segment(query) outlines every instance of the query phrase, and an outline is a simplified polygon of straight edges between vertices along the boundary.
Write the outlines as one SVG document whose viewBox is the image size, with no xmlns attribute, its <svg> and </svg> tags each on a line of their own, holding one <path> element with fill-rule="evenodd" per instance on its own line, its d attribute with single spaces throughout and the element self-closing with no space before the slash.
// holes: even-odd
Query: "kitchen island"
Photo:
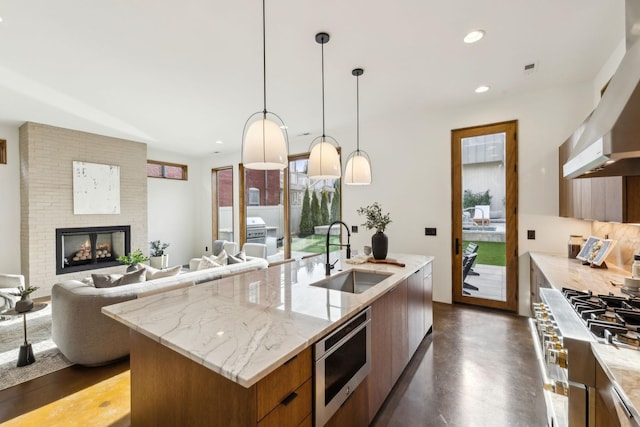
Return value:
<svg viewBox="0 0 640 427">
<path fill-rule="evenodd" d="M 264 395 L 288 382 L 297 387 L 295 396 L 308 396 L 311 392 L 311 346 L 367 307 L 398 287 L 406 286 L 412 277 L 428 268 L 430 273 L 432 257 L 406 254 L 389 254 L 406 267 L 382 264 L 351 264 L 339 261 L 334 272 L 355 270 L 389 274 L 380 283 L 359 294 L 327 289 L 310 285 L 325 278 L 324 255 L 265 269 L 102 308 L 105 314 L 127 325 L 131 330 L 131 356 L 132 424 L 145 425 L 175 416 L 187 424 L 222 425 L 269 425 L 268 419 L 280 420 L 271 403 L 260 403 Z M 425 327 L 427 317 L 423 314 L 421 327 Z M 161 414 L 149 419 L 151 410 Z"/>
</svg>

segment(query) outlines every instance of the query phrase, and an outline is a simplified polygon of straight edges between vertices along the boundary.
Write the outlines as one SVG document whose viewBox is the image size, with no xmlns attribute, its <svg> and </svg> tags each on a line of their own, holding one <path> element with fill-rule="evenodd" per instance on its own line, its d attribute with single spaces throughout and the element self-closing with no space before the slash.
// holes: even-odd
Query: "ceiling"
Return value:
<svg viewBox="0 0 640 427">
<path fill-rule="evenodd" d="M 284 118 L 291 139 L 312 139 L 322 131 L 321 46 L 314 41 L 316 32 L 326 31 L 332 36 L 325 48 L 326 133 L 355 126 L 356 82 L 350 71 L 359 66 L 366 71 L 360 79 L 360 121 L 384 119 L 388 114 L 417 109 L 447 108 L 560 85 L 591 81 L 624 36 L 624 0 L 447 0 L 324 0 L 267 0 L 267 109 Z M 150 143 L 150 147 L 200 156 L 239 150 L 244 123 L 251 114 L 262 110 L 261 0 L 134 0 L 87 1 L 83 0 L 4 0 L 0 7 L 0 123 L 11 126 L 31 121 Z M 461 41 L 468 31 L 479 28 L 487 31 L 484 40 L 470 46 Z M 492 87 L 488 93 L 476 94 L 473 90 L 482 83 Z M 536 63 L 536 72 L 524 73 L 525 64 Z"/>
</svg>

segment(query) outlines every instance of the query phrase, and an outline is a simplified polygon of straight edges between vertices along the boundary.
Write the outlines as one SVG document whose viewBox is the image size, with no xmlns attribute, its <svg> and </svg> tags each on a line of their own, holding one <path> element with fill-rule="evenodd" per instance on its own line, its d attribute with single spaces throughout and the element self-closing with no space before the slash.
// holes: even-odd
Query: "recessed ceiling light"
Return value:
<svg viewBox="0 0 640 427">
<path fill-rule="evenodd" d="M 478 86 L 475 90 L 476 93 L 482 93 L 487 92 L 490 88 L 491 87 L 484 85 Z"/>
<path fill-rule="evenodd" d="M 223 144 L 223 141 L 219 140 L 218 141 L 217 139 L 216 144 Z"/>
<path fill-rule="evenodd" d="M 470 32 L 464 37 L 464 42 L 470 44 L 470 43 L 474 43 L 480 40 L 484 37 L 486 31 L 482 30 L 474 30 Z"/>
</svg>

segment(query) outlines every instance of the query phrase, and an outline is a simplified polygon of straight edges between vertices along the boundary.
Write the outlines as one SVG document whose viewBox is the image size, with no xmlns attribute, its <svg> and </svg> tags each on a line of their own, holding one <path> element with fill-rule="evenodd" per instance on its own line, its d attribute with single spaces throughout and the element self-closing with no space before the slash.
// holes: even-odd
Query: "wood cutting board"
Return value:
<svg viewBox="0 0 640 427">
<path fill-rule="evenodd" d="M 394 259 L 389 258 L 382 260 L 378 260 L 374 258 L 370 258 L 369 257 L 368 262 L 373 263 L 387 264 L 394 265 L 402 267 L 405 267 L 405 264 Z"/>
</svg>

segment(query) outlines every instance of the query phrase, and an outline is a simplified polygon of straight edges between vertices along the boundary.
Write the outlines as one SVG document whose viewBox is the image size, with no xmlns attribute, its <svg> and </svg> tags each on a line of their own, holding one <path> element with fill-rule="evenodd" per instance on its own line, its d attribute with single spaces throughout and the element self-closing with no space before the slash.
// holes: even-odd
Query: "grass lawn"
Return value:
<svg viewBox="0 0 640 427">
<path fill-rule="evenodd" d="M 292 251 L 306 252 L 313 253 L 322 253 L 326 251 L 326 234 L 314 234 L 301 239 L 296 237 L 292 239 Z M 339 244 L 340 242 L 338 235 L 332 235 L 330 238 L 330 243 L 334 243 Z M 336 250 L 336 248 L 332 248 L 331 251 Z"/>
<path fill-rule="evenodd" d="M 476 264 L 480 264 L 502 266 L 506 266 L 506 252 L 505 243 L 499 242 L 492 242 L 474 241 L 478 246 L 478 254 L 476 258 Z M 465 248 L 470 241 L 463 241 L 463 248 Z"/>
</svg>

